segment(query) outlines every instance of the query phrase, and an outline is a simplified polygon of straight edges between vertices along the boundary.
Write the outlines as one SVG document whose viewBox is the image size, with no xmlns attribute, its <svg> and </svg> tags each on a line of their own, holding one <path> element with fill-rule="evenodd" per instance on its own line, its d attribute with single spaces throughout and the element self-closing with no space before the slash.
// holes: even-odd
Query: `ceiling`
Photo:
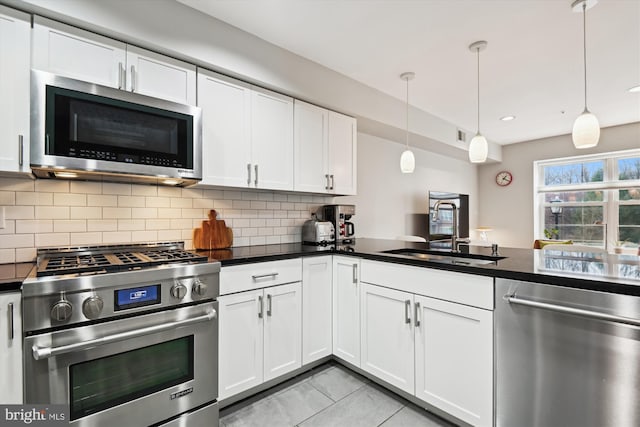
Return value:
<svg viewBox="0 0 640 427">
<path fill-rule="evenodd" d="M 505 144 L 570 133 L 574 119 L 582 112 L 584 105 L 584 88 L 582 48 L 582 13 L 572 12 L 570 0 L 217 0 L 179 0 L 181 2 L 277 45 L 399 99 L 406 100 L 406 83 L 398 77 L 405 71 L 414 71 L 417 77 L 410 82 L 410 104 L 463 128 L 476 131 L 477 97 L 476 54 L 469 51 L 468 45 L 477 40 L 487 40 L 488 48 L 480 53 L 480 130 L 490 141 Z M 640 84 L 640 0 L 601 0 L 586 13 L 587 25 L 588 107 L 598 118 L 602 127 L 640 121 L 640 93 L 630 93 L 627 89 Z M 515 115 L 517 119 L 507 122 L 498 120 L 505 115 Z"/>
</svg>

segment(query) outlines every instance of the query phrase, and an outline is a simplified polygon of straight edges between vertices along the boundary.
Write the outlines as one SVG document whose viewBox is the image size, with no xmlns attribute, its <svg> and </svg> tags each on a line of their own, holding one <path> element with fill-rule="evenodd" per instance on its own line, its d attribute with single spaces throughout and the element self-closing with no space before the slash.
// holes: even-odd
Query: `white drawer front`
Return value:
<svg viewBox="0 0 640 427">
<path fill-rule="evenodd" d="M 301 258 L 248 264 L 234 266 L 222 267 L 220 275 L 220 295 L 224 295 L 228 294 L 277 285 L 301 281 L 302 277 L 302 263 Z"/>
<path fill-rule="evenodd" d="M 361 281 L 369 283 L 416 294 L 491 310 L 494 308 L 493 291 L 493 278 L 464 273 L 454 272 L 382 262 L 363 260 L 361 266 Z"/>
</svg>

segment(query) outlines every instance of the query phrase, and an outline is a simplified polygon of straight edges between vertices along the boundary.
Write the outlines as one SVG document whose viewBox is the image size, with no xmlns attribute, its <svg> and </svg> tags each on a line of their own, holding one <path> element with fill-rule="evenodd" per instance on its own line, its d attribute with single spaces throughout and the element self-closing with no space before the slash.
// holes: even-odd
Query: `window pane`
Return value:
<svg viewBox="0 0 640 427">
<path fill-rule="evenodd" d="M 640 156 L 635 158 L 619 159 L 618 162 L 619 180 L 629 180 L 640 179 Z"/>
<path fill-rule="evenodd" d="M 600 246 L 604 244 L 604 239 L 603 210 L 603 206 L 573 206 L 569 207 L 565 206 L 560 214 L 553 214 L 550 209 L 545 209 L 544 217 L 545 215 L 544 228 L 555 238 L 562 240 L 572 240 L 576 243 L 596 245 Z M 552 231 L 557 229 L 557 233 Z"/>
<path fill-rule="evenodd" d="M 579 184 L 591 182 L 602 182 L 604 177 L 604 161 L 598 161 L 547 166 L 544 167 L 544 181 L 545 185 L 558 185 Z"/>
<path fill-rule="evenodd" d="M 549 203 L 557 199 L 563 202 L 569 202 L 573 203 L 578 202 L 604 201 L 604 191 L 598 190 L 596 191 L 569 191 L 563 192 L 545 193 L 545 202 Z"/>
<path fill-rule="evenodd" d="M 627 189 L 619 190 L 619 200 L 623 201 L 626 200 L 640 200 L 640 188 L 631 188 Z"/>
<path fill-rule="evenodd" d="M 618 231 L 619 235 L 618 239 L 624 246 L 635 246 L 640 244 L 640 205 L 621 205 L 619 208 L 619 222 L 620 226 Z"/>
</svg>

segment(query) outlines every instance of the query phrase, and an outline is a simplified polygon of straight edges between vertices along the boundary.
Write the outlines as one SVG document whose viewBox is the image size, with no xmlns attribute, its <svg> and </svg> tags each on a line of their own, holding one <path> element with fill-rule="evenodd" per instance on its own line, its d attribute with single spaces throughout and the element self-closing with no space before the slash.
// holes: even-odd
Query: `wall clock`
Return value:
<svg viewBox="0 0 640 427">
<path fill-rule="evenodd" d="M 500 186 L 507 186 L 512 182 L 513 178 L 511 172 L 507 171 L 500 171 L 496 176 L 495 181 L 496 179 L 496 183 Z"/>
</svg>

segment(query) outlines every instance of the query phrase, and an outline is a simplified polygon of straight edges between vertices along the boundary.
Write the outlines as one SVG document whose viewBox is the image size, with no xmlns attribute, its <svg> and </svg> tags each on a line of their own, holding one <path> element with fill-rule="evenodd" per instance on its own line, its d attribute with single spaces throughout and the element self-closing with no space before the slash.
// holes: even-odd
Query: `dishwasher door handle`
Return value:
<svg viewBox="0 0 640 427">
<path fill-rule="evenodd" d="M 551 311 L 583 317 L 593 319 L 636 326 L 640 326 L 640 319 L 637 319 L 609 314 L 596 311 L 582 309 L 561 305 L 535 301 L 527 299 L 520 298 L 514 295 L 504 295 L 504 300 L 511 304 L 514 304 L 543 309 Z"/>
</svg>

